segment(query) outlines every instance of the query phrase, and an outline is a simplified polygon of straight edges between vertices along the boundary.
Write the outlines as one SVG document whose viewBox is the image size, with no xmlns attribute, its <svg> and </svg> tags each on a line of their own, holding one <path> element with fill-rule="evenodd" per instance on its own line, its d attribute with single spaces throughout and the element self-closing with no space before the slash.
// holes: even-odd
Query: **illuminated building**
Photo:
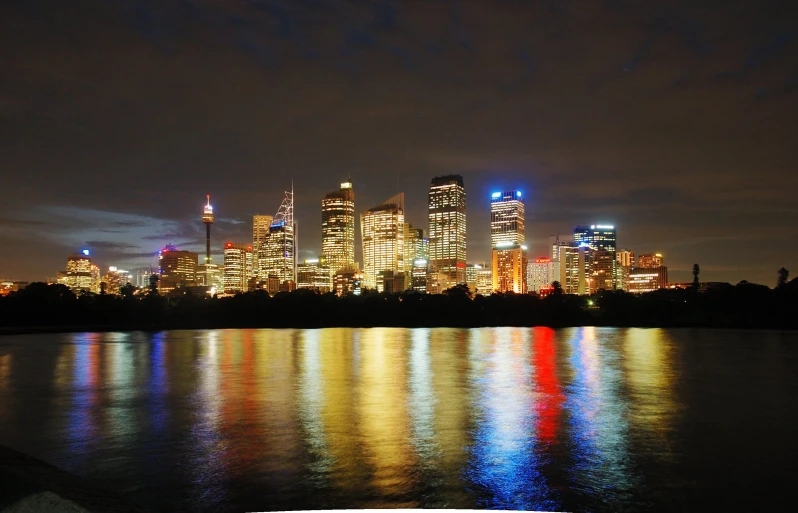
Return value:
<svg viewBox="0 0 798 513">
<path fill-rule="evenodd" d="M 629 274 L 628 291 L 634 293 L 643 293 L 657 290 L 668 287 L 667 278 L 667 267 L 661 266 L 654 268 L 634 268 L 630 270 Z"/>
<path fill-rule="evenodd" d="M 227 242 L 224 247 L 224 292 L 228 294 L 233 294 L 247 292 L 249 279 L 252 275 L 253 261 L 253 250 L 252 246 L 248 244 Z"/>
<path fill-rule="evenodd" d="M 388 271 L 381 271 L 378 275 L 378 289 L 387 293 L 394 293 L 401 292 L 407 289 L 407 277 L 404 272 Z"/>
<path fill-rule="evenodd" d="M 427 293 L 427 288 L 428 264 L 428 260 L 420 258 L 413 260 L 413 263 L 411 273 L 411 289 L 418 292 Z"/>
<path fill-rule="evenodd" d="M 495 192 L 491 194 L 491 248 L 501 247 L 519 246 L 525 243 L 524 205 L 521 191 L 513 190 L 502 192 Z"/>
<path fill-rule="evenodd" d="M 492 249 L 493 291 L 505 293 L 511 292 L 522 294 L 527 292 L 527 263 L 526 246 L 513 244 L 504 242 L 500 242 L 498 246 Z"/>
<path fill-rule="evenodd" d="M 117 295 L 121 294 L 121 288 L 132 281 L 131 274 L 127 271 L 119 269 L 115 266 L 111 266 L 101 280 L 106 284 L 105 290 L 107 294 L 112 294 Z"/>
<path fill-rule="evenodd" d="M 557 280 L 554 274 L 554 265 L 552 259 L 548 258 L 537 258 L 529 262 L 528 286 L 529 290 L 538 293 L 550 287 L 552 282 Z"/>
<path fill-rule="evenodd" d="M 579 226 L 574 229 L 574 242 L 577 246 L 586 243 L 594 252 L 595 261 L 592 266 L 592 275 L 590 279 L 590 292 L 602 289 L 609 290 L 617 288 L 616 279 L 616 229 L 614 225 L 599 224 L 587 226 Z"/>
<path fill-rule="evenodd" d="M 480 269 L 477 269 L 476 274 L 477 274 L 476 281 L 476 293 L 484 295 L 490 295 L 493 290 L 493 276 L 491 267 L 484 267 Z"/>
<path fill-rule="evenodd" d="M 356 295 L 360 295 L 363 275 L 359 270 L 352 268 L 348 269 L 341 269 L 334 274 L 333 284 L 335 293 L 340 296 L 352 293 Z"/>
<path fill-rule="evenodd" d="M 83 292 L 91 292 L 98 293 L 100 287 L 99 268 L 91 262 L 89 255 L 89 250 L 83 250 L 81 254 L 74 254 L 69 256 L 67 262 L 66 271 L 58 273 L 57 282 L 67 286 L 76 294 Z"/>
<path fill-rule="evenodd" d="M 354 264 L 355 244 L 355 198 L 351 179 L 341 184 L 340 190 L 328 193 L 322 200 L 322 257 L 333 272 Z"/>
<path fill-rule="evenodd" d="M 167 293 L 181 287 L 186 287 L 194 285 L 196 281 L 196 273 L 198 265 L 198 254 L 194 252 L 184 251 L 179 250 L 174 246 L 168 245 L 159 252 L 159 274 L 158 289 L 161 294 Z"/>
<path fill-rule="evenodd" d="M 425 244 L 424 234 L 423 229 L 414 228 L 410 223 L 405 222 L 404 245 L 405 249 L 404 260 L 406 268 L 406 272 L 411 272 L 414 264 L 414 260 L 419 259 L 423 259 L 428 260 L 428 244 Z"/>
<path fill-rule="evenodd" d="M 400 272 L 404 270 L 404 194 L 400 193 L 381 204 L 361 214 L 361 235 L 363 248 L 364 268 L 364 276 L 363 283 L 366 288 L 382 290 L 377 278 L 380 273 L 386 271 Z"/>
<path fill-rule="evenodd" d="M 207 202 L 204 208 L 202 217 L 202 221 L 206 228 L 206 255 L 204 263 L 209 265 L 211 262 L 211 243 L 210 234 L 211 224 L 213 224 L 215 219 L 213 209 L 210 203 L 210 196 L 208 193 L 207 198 Z"/>
<path fill-rule="evenodd" d="M 637 265 L 632 267 L 640 268 L 644 268 L 648 269 L 662 267 L 663 265 L 663 258 L 662 254 L 656 253 L 645 253 L 638 256 Z"/>
<path fill-rule="evenodd" d="M 2 280 L 0 283 L 0 296 L 6 296 L 12 292 L 17 292 L 25 288 L 30 282 L 13 281 L 7 280 Z"/>
<path fill-rule="evenodd" d="M 197 284 L 207 287 L 207 293 L 212 296 L 215 294 L 223 292 L 225 287 L 224 284 L 224 266 L 212 263 L 210 264 L 201 264 L 198 266 L 197 277 Z M 253 251 L 253 268 L 255 264 Z"/>
<path fill-rule="evenodd" d="M 158 274 L 151 271 L 138 271 L 136 275 L 136 286 L 139 288 L 145 288 L 149 287 L 150 281 L 150 276 L 153 274 Z"/>
<path fill-rule="evenodd" d="M 258 256 L 259 271 L 258 276 L 261 281 L 265 281 L 272 277 L 279 279 L 281 290 L 292 290 L 296 280 L 296 242 L 295 237 L 296 227 L 294 223 L 294 195 L 292 191 L 286 193 L 283 201 L 269 228 L 266 238 L 259 249 Z"/>
<path fill-rule="evenodd" d="M 441 294 L 446 290 L 457 285 L 457 284 L 451 274 L 447 272 L 436 272 L 432 269 L 428 269 L 426 292 L 430 294 Z"/>
<path fill-rule="evenodd" d="M 434 273 L 447 273 L 450 281 L 456 283 L 466 283 L 465 269 L 466 265 L 466 197 L 463 179 L 461 175 L 446 175 L 432 178 L 428 195 L 429 251 L 429 263 L 430 271 Z"/>
<path fill-rule="evenodd" d="M 301 264 L 297 264 L 297 283 L 296 287 L 299 289 L 311 289 L 323 293 L 330 292 L 332 287 L 332 278 L 331 269 L 323 259 L 313 258 L 315 259 L 307 259 Z"/>
<path fill-rule="evenodd" d="M 260 269 L 259 256 L 261 251 L 260 249 L 266 240 L 268 235 L 270 226 L 274 218 L 270 215 L 254 215 L 253 218 L 253 274 L 257 277 Z"/>
<path fill-rule="evenodd" d="M 634 252 L 627 250 L 623 249 L 617 251 L 616 256 L 616 260 L 619 265 L 625 267 L 635 267 L 635 257 Z"/>
<path fill-rule="evenodd" d="M 589 294 L 592 287 L 592 280 L 593 268 L 592 264 L 593 256 L 593 251 L 586 242 L 582 242 L 580 246 L 567 246 L 561 245 L 557 247 L 558 260 L 559 264 L 559 276 L 558 280 L 564 293 L 569 294 Z"/>
</svg>

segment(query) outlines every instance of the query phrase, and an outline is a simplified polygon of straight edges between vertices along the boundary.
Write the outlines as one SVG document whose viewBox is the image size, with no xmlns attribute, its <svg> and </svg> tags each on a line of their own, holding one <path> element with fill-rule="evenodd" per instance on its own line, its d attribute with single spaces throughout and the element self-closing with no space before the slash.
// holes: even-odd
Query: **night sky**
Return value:
<svg viewBox="0 0 798 513">
<path fill-rule="evenodd" d="M 251 215 L 276 213 L 284 190 L 295 184 L 300 260 L 320 253 L 320 200 L 352 173 L 358 214 L 400 191 L 405 192 L 408 221 L 426 229 L 427 190 L 432 176 L 454 173 L 464 176 L 468 201 L 468 261 L 489 260 L 489 195 L 494 190 L 519 187 L 526 195 L 527 235 L 531 257 L 547 255 L 549 234 L 569 234 L 576 224 L 611 223 L 618 227 L 619 248 L 664 254 L 671 281 L 689 281 L 692 264 L 700 263 L 702 281 L 750 281 L 774 285 L 779 267 L 798 269 L 798 2 L 752 1 L 409 1 L 73 0 L 3 0 L 0 9 L 0 279 L 41 280 L 64 268 L 67 255 L 88 246 L 99 264 L 133 268 L 151 265 L 158 249 L 171 242 L 182 249 L 204 250 L 204 230 L 199 218 L 208 192 L 218 216 L 212 235 L 216 262 L 221 263 L 221 243 L 251 241 Z"/>
</svg>

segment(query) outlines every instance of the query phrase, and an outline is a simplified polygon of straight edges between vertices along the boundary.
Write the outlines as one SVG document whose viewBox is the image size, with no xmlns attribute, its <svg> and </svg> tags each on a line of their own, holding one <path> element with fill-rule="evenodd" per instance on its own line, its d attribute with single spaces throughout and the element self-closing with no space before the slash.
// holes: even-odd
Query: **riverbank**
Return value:
<svg viewBox="0 0 798 513">
<path fill-rule="evenodd" d="M 123 498 L 122 496 L 95 486 L 88 481 L 50 464 L 9 448 L 0 446 L 0 513 L 27 513 L 32 512 L 51 513 L 147 513 L 146 509 Z"/>
</svg>

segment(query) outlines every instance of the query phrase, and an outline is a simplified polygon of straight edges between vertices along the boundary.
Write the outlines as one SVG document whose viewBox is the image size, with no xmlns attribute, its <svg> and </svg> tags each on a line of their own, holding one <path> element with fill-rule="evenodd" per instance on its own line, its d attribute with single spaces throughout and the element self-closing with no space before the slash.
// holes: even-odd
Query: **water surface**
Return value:
<svg viewBox="0 0 798 513">
<path fill-rule="evenodd" d="M 797 477 L 798 334 L 776 332 L 590 328 L 378 329 L 242 330 L 53 334 L 0 337 L 0 442 L 120 491 L 158 511 L 220 511 L 407 507 L 598 511 L 697 511 L 724 506 L 764 508 L 789 503 Z"/>
</svg>

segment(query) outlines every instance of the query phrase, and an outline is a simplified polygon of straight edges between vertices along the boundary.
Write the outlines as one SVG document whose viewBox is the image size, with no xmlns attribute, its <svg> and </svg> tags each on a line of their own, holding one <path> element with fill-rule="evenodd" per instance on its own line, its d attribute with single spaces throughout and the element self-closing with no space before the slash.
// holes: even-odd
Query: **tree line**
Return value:
<svg viewBox="0 0 798 513">
<path fill-rule="evenodd" d="M 270 295 L 264 291 L 249 292 L 230 297 L 198 297 L 187 292 L 179 297 L 163 297 L 153 288 L 144 296 L 134 296 L 135 286 L 123 288 L 121 296 L 102 294 L 75 294 L 66 286 L 33 283 L 21 290 L 0 298 L 0 326 L 7 332 L 45 330 L 98 330 L 293 327 L 301 328 L 398 326 L 407 327 L 549 326 L 556 327 L 588 325 L 605 326 L 753 328 L 798 329 L 798 279 L 788 280 L 788 272 L 782 268 L 775 288 L 743 281 L 736 285 L 721 284 L 704 291 L 698 289 L 697 272 L 693 287 L 685 289 L 667 289 L 641 294 L 602 290 L 590 296 L 567 295 L 555 284 L 554 292 L 544 298 L 529 294 L 497 294 L 473 296 L 466 286 L 456 286 L 436 296 L 411 291 L 390 294 L 367 290 L 359 295 L 322 294 L 303 289 Z"/>
</svg>

